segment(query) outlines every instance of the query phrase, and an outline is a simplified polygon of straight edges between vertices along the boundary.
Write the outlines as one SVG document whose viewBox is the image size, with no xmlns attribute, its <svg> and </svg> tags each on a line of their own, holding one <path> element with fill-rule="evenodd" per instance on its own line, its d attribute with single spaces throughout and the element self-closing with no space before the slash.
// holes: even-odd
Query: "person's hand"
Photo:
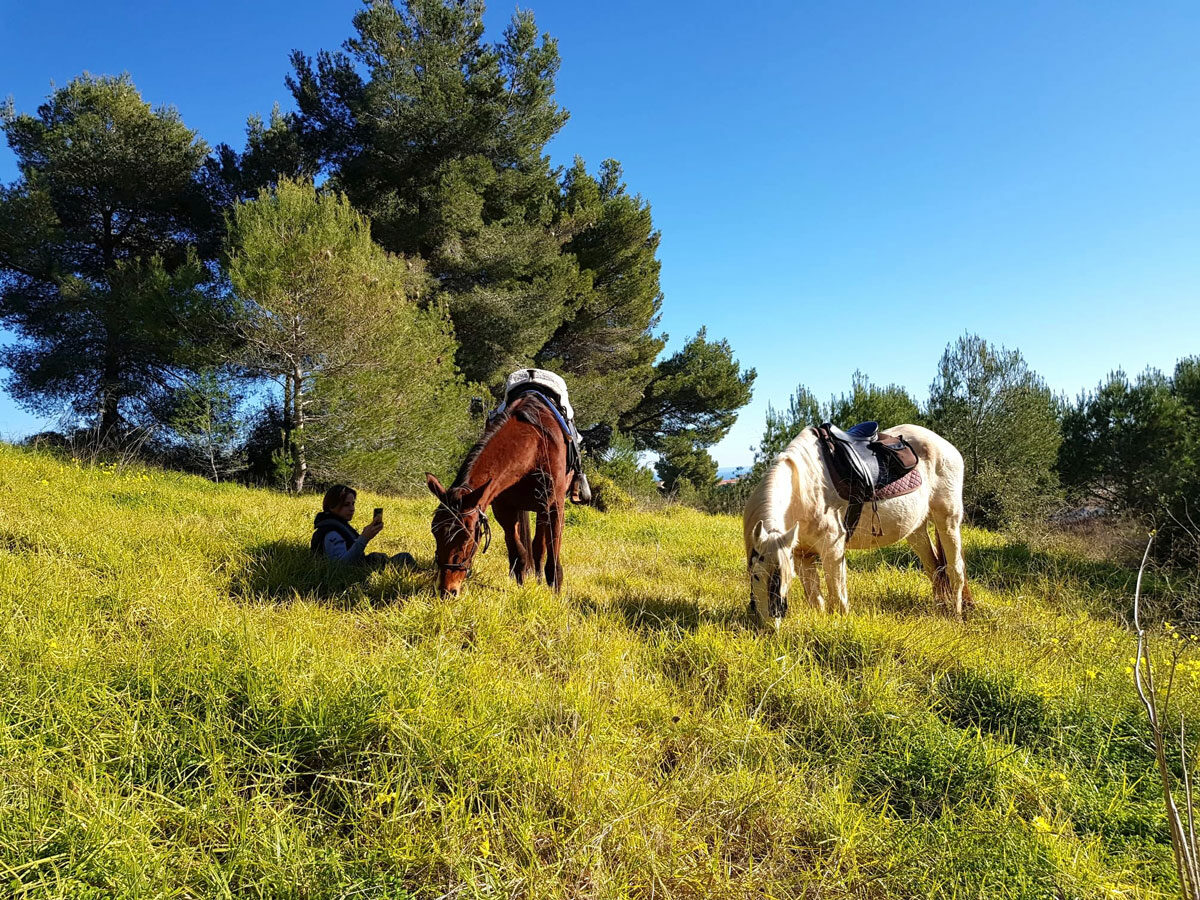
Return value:
<svg viewBox="0 0 1200 900">
<path fill-rule="evenodd" d="M 366 526 L 361 533 L 368 541 L 372 539 L 381 531 L 382 531 L 384 526 L 382 522 L 374 520 Z"/>
</svg>

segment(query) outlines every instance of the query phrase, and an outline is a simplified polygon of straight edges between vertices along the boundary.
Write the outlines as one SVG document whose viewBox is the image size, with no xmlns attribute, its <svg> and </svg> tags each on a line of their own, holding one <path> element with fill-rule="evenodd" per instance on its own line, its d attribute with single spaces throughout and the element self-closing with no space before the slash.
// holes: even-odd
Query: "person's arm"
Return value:
<svg viewBox="0 0 1200 900">
<path fill-rule="evenodd" d="M 326 534 L 324 542 L 324 552 L 327 557 L 347 563 L 353 563 L 361 561 L 364 556 L 366 546 L 369 540 L 364 534 L 348 546 L 344 537 L 335 531 L 331 531 Z"/>
</svg>

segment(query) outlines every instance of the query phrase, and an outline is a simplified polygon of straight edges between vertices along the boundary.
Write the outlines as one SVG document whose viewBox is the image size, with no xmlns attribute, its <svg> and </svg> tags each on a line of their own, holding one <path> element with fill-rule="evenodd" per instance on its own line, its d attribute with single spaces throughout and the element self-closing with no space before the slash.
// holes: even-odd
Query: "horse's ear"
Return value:
<svg viewBox="0 0 1200 900">
<path fill-rule="evenodd" d="M 446 495 L 446 491 L 437 478 L 430 473 L 425 472 L 427 486 L 431 493 L 440 501 L 444 502 Z"/>
<path fill-rule="evenodd" d="M 794 548 L 796 544 L 798 536 L 798 524 L 796 524 L 783 535 L 781 539 L 781 545 L 790 549 Z"/>
<path fill-rule="evenodd" d="M 767 532 L 763 521 L 761 519 L 755 526 L 752 535 L 753 540 L 755 545 L 761 545 L 765 540 Z"/>
<path fill-rule="evenodd" d="M 491 478 L 477 488 L 463 494 L 460 499 L 461 509 L 467 510 L 476 508 L 480 503 L 487 488 L 490 484 Z"/>
</svg>

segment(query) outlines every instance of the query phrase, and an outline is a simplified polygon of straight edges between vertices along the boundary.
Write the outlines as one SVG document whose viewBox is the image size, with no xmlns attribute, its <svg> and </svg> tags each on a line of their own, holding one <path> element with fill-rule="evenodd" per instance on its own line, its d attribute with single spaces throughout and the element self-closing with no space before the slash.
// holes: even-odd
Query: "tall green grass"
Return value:
<svg viewBox="0 0 1200 900">
<path fill-rule="evenodd" d="M 980 606 L 964 625 L 935 615 L 929 585 L 906 549 L 851 555 L 851 617 L 818 616 L 795 605 L 779 634 L 764 633 L 748 618 L 739 522 L 676 508 L 655 514 L 571 509 L 564 545 L 565 593 L 508 581 L 502 543 L 481 559 L 466 595 L 445 602 L 432 594 L 431 501 L 360 496 L 359 507 L 386 506 L 386 529 L 371 549 L 414 552 L 420 571 L 363 573 L 320 567 L 306 554 L 315 498 L 291 498 L 152 470 L 80 465 L 0 446 L 0 896 L 383 898 L 556 897 L 1161 897 L 1176 889 L 1153 763 L 1126 670 L 1134 644 L 1118 620 L 1129 599 L 1132 573 L 1069 554 L 968 531 L 968 567 Z M 1196 715 L 1197 690 L 1184 672 L 1174 708 Z"/>
</svg>

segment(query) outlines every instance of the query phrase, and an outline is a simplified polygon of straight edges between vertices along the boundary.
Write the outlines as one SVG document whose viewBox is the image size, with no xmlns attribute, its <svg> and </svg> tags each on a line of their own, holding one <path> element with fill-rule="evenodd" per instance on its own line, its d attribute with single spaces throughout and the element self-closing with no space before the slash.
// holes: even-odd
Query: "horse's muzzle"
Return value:
<svg viewBox="0 0 1200 900">
<path fill-rule="evenodd" d="M 448 570 L 444 569 L 439 572 L 438 583 L 438 591 L 442 598 L 459 596 L 465 588 L 467 571 L 452 569 Z"/>
</svg>

